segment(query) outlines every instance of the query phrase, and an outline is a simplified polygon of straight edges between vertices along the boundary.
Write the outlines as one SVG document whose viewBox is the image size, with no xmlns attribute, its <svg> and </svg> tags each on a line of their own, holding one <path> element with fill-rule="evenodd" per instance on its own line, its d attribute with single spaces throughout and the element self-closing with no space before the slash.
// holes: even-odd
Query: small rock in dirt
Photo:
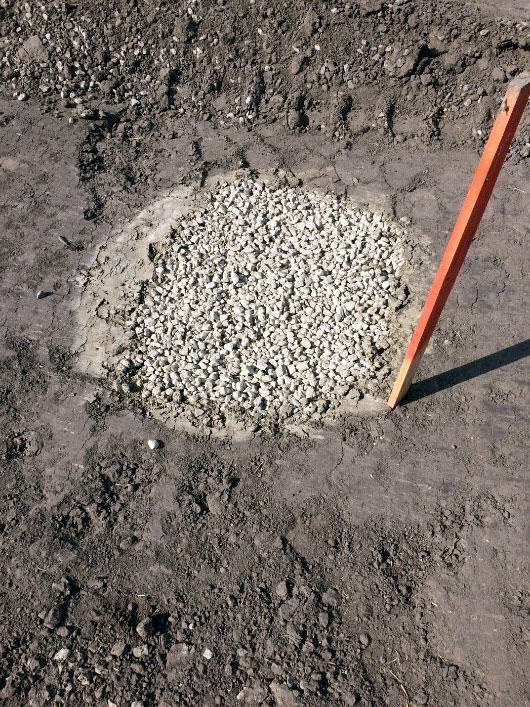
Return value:
<svg viewBox="0 0 530 707">
<path fill-rule="evenodd" d="M 38 290 L 36 294 L 37 299 L 43 299 L 49 296 L 51 293 L 47 291 L 43 290 Z"/>
<path fill-rule="evenodd" d="M 395 68 L 395 75 L 399 78 L 403 78 L 412 74 L 414 70 L 417 65 L 422 54 L 426 49 L 425 45 L 419 44 L 415 49 L 415 51 L 410 53 L 405 59 L 402 65 Z"/>
<path fill-rule="evenodd" d="M 222 515 L 223 507 L 218 497 L 214 494 L 208 494 L 206 497 L 206 502 L 209 510 L 212 514 L 217 515 Z"/>
<path fill-rule="evenodd" d="M 330 616 L 328 612 L 323 611 L 319 613 L 319 622 L 322 627 L 326 628 L 329 624 Z"/>
<path fill-rule="evenodd" d="M 258 685 L 250 687 L 246 686 L 236 695 L 236 700 L 241 701 L 245 704 L 250 705 L 260 705 L 264 704 L 267 697 L 267 693 L 264 687 Z"/>
<path fill-rule="evenodd" d="M 360 634 L 359 639 L 360 642 L 363 647 L 367 647 L 370 644 L 371 640 L 368 634 L 364 633 Z"/>
<path fill-rule="evenodd" d="M 302 126 L 303 122 L 303 118 L 301 112 L 297 110 L 293 109 L 288 111 L 287 118 L 287 123 L 289 128 L 294 130 Z"/>
<path fill-rule="evenodd" d="M 499 67 L 495 67 L 492 72 L 491 74 L 492 80 L 502 82 L 506 80 L 506 75 L 503 69 Z"/>
<path fill-rule="evenodd" d="M 61 603 L 53 606 L 48 612 L 44 620 L 44 626 L 52 630 L 58 628 L 66 618 L 66 609 L 65 605 Z"/>
<path fill-rule="evenodd" d="M 110 650 L 110 654 L 115 657 L 120 657 L 122 656 L 124 652 L 126 647 L 126 643 L 122 641 L 117 641 L 119 642 L 114 643 Z"/>
<path fill-rule="evenodd" d="M 136 662 L 132 662 L 134 663 L 131 663 L 131 670 L 137 674 L 138 675 L 145 675 L 146 671 L 145 667 L 141 664 Z"/>
<path fill-rule="evenodd" d="M 366 16 L 370 14 L 374 14 L 378 12 L 382 9 L 384 3 L 380 0 L 359 0 L 359 8 L 362 16 Z"/>
<path fill-rule="evenodd" d="M 210 660 L 213 656 L 213 652 L 208 648 L 206 648 L 203 653 L 202 655 L 206 660 Z"/>
<path fill-rule="evenodd" d="M 32 671 L 38 670 L 42 665 L 42 659 L 39 657 L 32 657 L 28 660 L 27 664 L 28 668 Z"/>
<path fill-rule="evenodd" d="M 286 633 L 291 642 L 295 645 L 300 645 L 302 641 L 303 637 L 299 630 L 292 623 L 288 623 L 286 629 Z"/>
<path fill-rule="evenodd" d="M 149 650 L 147 644 L 143 644 L 140 646 L 135 646 L 132 651 L 133 655 L 137 658 L 141 658 L 146 656 L 149 654 Z"/>
<path fill-rule="evenodd" d="M 314 10 L 310 10 L 306 15 L 302 23 L 302 30 L 305 36 L 309 38 L 317 31 L 320 26 L 321 22 L 320 18 Z"/>
<path fill-rule="evenodd" d="M 46 62 L 48 59 L 48 54 L 40 38 L 36 35 L 30 35 L 24 42 L 17 52 L 19 59 L 29 62 Z"/>
<path fill-rule="evenodd" d="M 58 662 L 62 662 L 66 660 L 69 656 L 71 651 L 67 648 L 61 648 L 56 652 L 54 656 L 54 660 Z"/>
<path fill-rule="evenodd" d="M 282 685 L 276 681 L 272 681 L 269 687 L 278 707 L 294 707 L 298 704 L 296 699 L 288 687 Z"/>
<path fill-rule="evenodd" d="M 339 605 L 340 601 L 340 595 L 338 591 L 334 589 L 328 589 L 322 596 L 322 600 L 324 604 L 335 607 Z"/>
<path fill-rule="evenodd" d="M 287 598 L 289 594 L 289 588 L 287 582 L 284 580 L 279 583 L 276 587 L 276 595 L 283 599 Z"/>
<path fill-rule="evenodd" d="M 305 62 L 305 55 L 297 54 L 292 60 L 290 66 L 290 70 L 293 75 L 297 75 L 301 71 L 304 66 Z"/>
<path fill-rule="evenodd" d="M 150 449 L 153 450 L 157 449 L 161 447 L 161 441 L 157 439 L 149 439 L 148 438 L 147 443 Z"/>
<path fill-rule="evenodd" d="M 136 631 L 141 638 L 146 639 L 152 636 L 155 632 L 155 626 L 152 617 L 149 617 L 139 622 L 136 627 Z"/>
<path fill-rule="evenodd" d="M 63 594 L 67 596 L 71 594 L 70 584 L 67 578 L 63 577 L 56 582 L 52 582 L 52 589 L 59 594 Z"/>
<path fill-rule="evenodd" d="M 170 650 L 167 654 L 166 659 L 166 667 L 169 668 L 177 666 L 181 662 L 185 660 L 189 655 L 190 651 L 187 644 L 183 643 L 176 643 Z"/>
</svg>

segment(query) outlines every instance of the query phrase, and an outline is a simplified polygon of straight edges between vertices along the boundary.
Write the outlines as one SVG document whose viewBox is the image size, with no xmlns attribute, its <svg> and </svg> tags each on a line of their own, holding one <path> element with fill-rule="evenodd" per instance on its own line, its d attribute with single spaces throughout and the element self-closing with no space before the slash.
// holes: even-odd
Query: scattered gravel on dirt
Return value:
<svg viewBox="0 0 530 707">
<path fill-rule="evenodd" d="M 3 55 L 0 66 L 5 94 L 21 101 L 38 98 L 52 109 L 62 105 L 72 110 L 71 120 L 95 119 L 109 113 L 122 139 L 138 137 L 158 123 L 174 130 L 176 119 L 188 124 L 191 119 L 209 122 L 215 127 L 242 126 L 249 128 L 277 122 L 295 131 L 318 130 L 342 141 L 370 132 L 372 141 L 437 140 L 444 130 L 455 143 L 482 143 L 487 136 L 487 126 L 502 97 L 506 81 L 525 68 L 530 46 L 530 23 L 505 16 L 498 19 L 487 17 L 470 5 L 438 0 L 380 2 L 375 0 L 321 4 L 254 2 L 134 2 L 114 0 L 104 3 L 88 3 L 3 0 L 0 4 L 0 37 Z M 530 155 L 529 125 L 527 121 L 510 154 L 518 159 Z"/>
<path fill-rule="evenodd" d="M 396 311 L 407 301 L 407 288 L 401 279 L 403 227 L 371 212 L 353 208 L 336 196 L 314 194 L 287 187 L 270 187 L 263 181 L 241 180 L 232 184 L 224 183 L 208 194 L 208 206 L 179 218 L 168 243 L 155 258 L 153 279 L 141 288 L 139 305 L 131 320 L 135 335 L 132 357 L 121 361 L 121 370 L 136 382 L 146 402 L 185 412 L 195 422 L 219 424 L 228 413 L 240 419 L 267 417 L 279 421 L 320 421 L 324 413 L 338 407 L 348 393 L 365 394 L 388 372 L 384 355 L 396 318 Z"/>
</svg>

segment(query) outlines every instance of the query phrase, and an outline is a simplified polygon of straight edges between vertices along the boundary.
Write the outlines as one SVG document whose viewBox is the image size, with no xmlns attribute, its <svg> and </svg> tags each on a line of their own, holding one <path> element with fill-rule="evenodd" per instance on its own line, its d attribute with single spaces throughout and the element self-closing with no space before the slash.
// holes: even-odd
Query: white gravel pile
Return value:
<svg viewBox="0 0 530 707">
<path fill-rule="evenodd" d="M 135 348 L 119 367 L 139 389 L 147 404 L 186 416 L 194 423 L 223 424 L 226 418 L 296 422 L 319 421 L 325 413 L 337 407 L 350 391 L 367 392 L 381 379 L 395 312 L 407 300 L 406 288 L 401 282 L 403 228 L 377 214 L 353 208 L 336 196 L 322 196 L 287 187 L 276 188 L 246 178 L 234 183 L 221 183 L 208 196 L 208 206 L 179 219 L 164 249 L 156 255 L 153 278 L 144 285 L 132 320 Z"/>
</svg>

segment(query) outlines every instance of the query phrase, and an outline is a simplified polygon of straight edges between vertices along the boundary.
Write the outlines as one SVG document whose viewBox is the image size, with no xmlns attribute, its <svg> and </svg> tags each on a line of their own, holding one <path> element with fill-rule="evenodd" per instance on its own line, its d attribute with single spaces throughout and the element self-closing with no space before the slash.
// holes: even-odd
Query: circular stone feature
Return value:
<svg viewBox="0 0 530 707">
<path fill-rule="evenodd" d="M 355 208 L 339 197 L 305 192 L 298 188 L 276 187 L 246 178 L 230 183 L 221 182 L 205 195 L 202 208 L 178 217 L 170 234 L 155 254 L 152 280 L 145 281 L 129 323 L 133 331 L 132 348 L 124 368 L 149 406 L 187 417 L 193 424 L 222 425 L 228 420 L 299 423 L 320 421 L 324 414 L 336 409 L 349 394 L 362 395 L 378 387 L 387 370 L 385 356 L 397 311 L 407 299 L 407 290 L 401 280 L 403 228 L 378 214 Z"/>
</svg>

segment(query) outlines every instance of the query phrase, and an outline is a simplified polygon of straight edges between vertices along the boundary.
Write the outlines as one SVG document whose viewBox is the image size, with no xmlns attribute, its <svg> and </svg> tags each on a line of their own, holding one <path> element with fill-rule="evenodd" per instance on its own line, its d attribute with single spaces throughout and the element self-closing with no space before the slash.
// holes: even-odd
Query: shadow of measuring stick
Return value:
<svg viewBox="0 0 530 707">
<path fill-rule="evenodd" d="M 530 339 L 521 342 L 458 367 L 416 383 L 412 385 L 407 395 L 400 404 L 405 405 L 454 386 L 526 357 L 530 355 Z"/>
</svg>

